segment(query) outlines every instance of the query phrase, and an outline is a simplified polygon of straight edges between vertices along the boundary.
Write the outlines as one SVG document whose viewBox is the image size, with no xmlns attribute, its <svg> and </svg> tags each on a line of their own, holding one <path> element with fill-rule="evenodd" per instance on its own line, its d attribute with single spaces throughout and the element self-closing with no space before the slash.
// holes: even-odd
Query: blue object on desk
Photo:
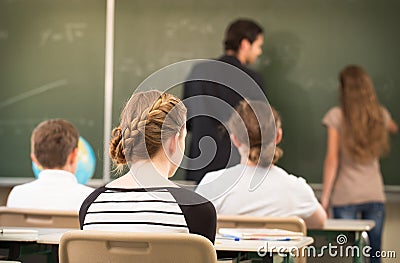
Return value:
<svg viewBox="0 0 400 263">
<path fill-rule="evenodd" d="M 226 234 L 223 234 L 219 237 L 217 238 L 221 239 L 225 239 L 237 241 L 244 240 L 252 240 L 271 241 L 289 241 L 294 240 L 297 238 L 295 237 L 257 237 L 253 237 L 249 238 L 249 237 L 242 238 L 238 236 Z"/>
<path fill-rule="evenodd" d="M 227 235 L 223 234 L 225 235 L 220 235 L 222 236 L 218 238 L 223 239 L 227 239 L 236 241 L 240 241 L 240 237 L 239 237 L 232 235 Z"/>
</svg>

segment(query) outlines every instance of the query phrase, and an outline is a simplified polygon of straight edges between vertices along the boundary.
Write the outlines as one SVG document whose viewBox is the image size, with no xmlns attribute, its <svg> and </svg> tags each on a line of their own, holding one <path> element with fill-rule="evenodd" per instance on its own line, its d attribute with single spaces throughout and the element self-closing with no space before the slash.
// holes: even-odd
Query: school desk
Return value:
<svg viewBox="0 0 400 263">
<path fill-rule="evenodd" d="M 367 232 L 375 226 L 375 222 L 372 220 L 359 220 L 337 219 L 328 219 L 323 228 L 319 229 L 308 229 L 307 235 L 313 237 L 315 241 L 314 245 L 318 248 L 321 248 L 322 246 L 326 246 L 330 243 L 336 246 L 357 246 L 360 253 L 353 258 L 353 262 L 358 263 L 363 261 L 362 249 L 369 243 Z M 313 258 L 309 258 L 309 262 L 314 262 Z M 319 262 L 317 257 L 315 262 Z"/>
<path fill-rule="evenodd" d="M 17 260 L 20 256 L 40 253 L 41 254 L 46 254 L 48 257 L 48 262 L 58 262 L 58 250 L 57 246 L 53 246 L 53 242 L 48 243 L 48 236 L 53 237 L 51 236 L 57 235 L 60 237 L 65 232 L 74 229 L 56 228 L 35 228 L 13 227 L 0 227 L 0 248 L 4 248 L 8 249 L 8 254 L 7 256 L 9 260 Z"/>
<path fill-rule="evenodd" d="M 54 256 L 57 250 L 61 237 L 64 233 L 74 229 L 46 228 L 12 228 L 8 227 L 7 229 L 12 229 L 27 230 L 27 233 L 12 234 L 8 233 L 0 234 L 0 244 L 7 244 L 11 251 L 13 252 L 9 254 L 9 259 L 18 259 L 23 247 L 26 246 L 36 244 L 37 249 L 43 249 L 43 245 L 48 250 L 50 246 L 53 257 L 53 261 L 55 261 Z M 244 253 L 251 252 L 256 253 L 260 247 L 264 248 L 263 252 L 267 252 L 263 258 L 264 262 L 273 262 L 273 257 L 270 255 L 280 253 L 288 255 L 291 249 L 299 249 L 313 243 L 313 238 L 309 237 L 299 237 L 292 240 L 272 240 L 268 241 L 256 240 L 240 240 L 238 241 L 222 239 L 216 239 L 215 248 L 218 251 L 232 251 Z M 29 230 L 36 230 L 38 233 L 30 233 Z M 285 257 L 285 262 L 289 262 L 289 257 Z"/>
<path fill-rule="evenodd" d="M 216 239 L 215 244 L 215 249 L 218 251 L 232 251 L 242 253 L 254 252 L 252 254 L 256 254 L 261 246 L 263 248 L 262 252 L 265 252 L 266 256 L 262 257 L 263 262 L 273 262 L 273 258 L 272 255 L 280 254 L 281 255 L 285 255 L 284 262 L 289 262 L 290 256 L 289 251 L 294 249 L 299 250 L 304 247 L 313 243 L 313 239 L 310 237 L 302 237 L 304 236 L 291 240 L 270 240 L 266 241 L 258 240 L 239 240 L 239 241 L 223 239 Z M 47 244 L 58 245 L 61 237 L 63 233 L 57 232 L 48 234 L 40 235 L 36 243 L 43 244 Z"/>
<path fill-rule="evenodd" d="M 289 262 L 290 258 L 291 258 L 289 253 L 291 249 L 299 250 L 304 247 L 313 243 L 313 239 L 310 237 L 302 237 L 304 236 L 291 240 L 270 240 L 266 241 L 258 240 L 241 240 L 237 241 L 224 239 L 216 239 L 214 247 L 218 251 L 232 251 L 240 253 L 251 253 L 256 257 L 261 258 L 256 254 L 261 246 L 263 248 L 262 252 L 265 252 L 266 256 L 262 257 L 263 262 L 273 262 L 273 258 L 272 255 L 285 255 L 284 262 Z M 61 237 L 63 233 L 57 232 L 48 234 L 40 235 L 36 243 L 43 244 L 47 244 L 58 245 Z"/>
</svg>

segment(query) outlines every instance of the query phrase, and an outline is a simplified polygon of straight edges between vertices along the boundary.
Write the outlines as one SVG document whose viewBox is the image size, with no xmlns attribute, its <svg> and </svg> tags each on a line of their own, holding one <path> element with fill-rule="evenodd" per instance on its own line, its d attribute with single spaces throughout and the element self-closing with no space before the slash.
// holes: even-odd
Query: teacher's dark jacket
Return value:
<svg viewBox="0 0 400 263">
<path fill-rule="evenodd" d="M 228 134 L 223 124 L 228 120 L 233 110 L 243 98 L 263 100 L 263 85 L 262 78 L 260 74 L 244 65 L 234 56 L 223 55 L 217 61 L 228 63 L 227 67 L 221 67 L 222 63 L 212 63 L 211 60 L 206 60 L 193 68 L 188 80 L 192 80 L 185 83 L 183 94 L 183 101 L 188 109 L 188 115 L 187 128 L 191 133 L 191 141 L 188 156 L 190 158 L 186 172 L 186 179 L 199 182 L 207 172 L 213 171 L 232 166 L 240 162 L 240 157 L 238 152 L 231 142 Z M 219 84 L 220 82 L 227 84 L 228 86 Z M 208 137 L 209 136 L 214 140 L 215 144 Z M 192 79 L 203 79 L 195 81 Z M 235 69 L 228 65 L 233 65 Z M 203 81 L 206 79 L 211 81 Z"/>
</svg>

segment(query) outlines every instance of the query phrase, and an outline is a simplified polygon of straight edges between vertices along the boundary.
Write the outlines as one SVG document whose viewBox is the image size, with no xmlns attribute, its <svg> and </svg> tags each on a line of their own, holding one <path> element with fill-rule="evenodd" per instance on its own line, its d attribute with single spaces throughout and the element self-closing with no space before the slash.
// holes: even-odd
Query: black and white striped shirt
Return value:
<svg viewBox="0 0 400 263">
<path fill-rule="evenodd" d="M 81 229 L 88 230 L 100 230 L 129 232 L 170 232 L 193 233 L 202 235 L 214 242 L 216 227 L 216 214 L 215 209 L 211 202 L 199 195 L 189 190 L 175 187 L 141 188 L 134 188 L 130 189 L 120 188 L 111 188 L 103 186 L 97 189 L 91 194 L 86 199 L 83 203 L 79 215 Z"/>
</svg>

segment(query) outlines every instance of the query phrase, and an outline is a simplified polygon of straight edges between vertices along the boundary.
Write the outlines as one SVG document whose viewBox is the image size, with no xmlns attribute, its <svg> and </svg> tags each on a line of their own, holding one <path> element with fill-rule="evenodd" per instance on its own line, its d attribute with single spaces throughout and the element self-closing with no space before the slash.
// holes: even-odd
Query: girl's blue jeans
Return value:
<svg viewBox="0 0 400 263">
<path fill-rule="evenodd" d="M 354 205 L 336 206 L 333 207 L 333 212 L 334 218 L 347 219 L 366 219 L 375 221 L 375 226 L 372 230 L 368 232 L 371 247 L 370 256 L 371 263 L 377 263 L 381 262 L 380 258 L 375 255 L 380 255 L 383 226 L 385 217 L 385 208 L 384 203 L 376 202 L 371 203 L 366 203 Z M 377 253 L 375 252 L 380 251 Z"/>
</svg>

